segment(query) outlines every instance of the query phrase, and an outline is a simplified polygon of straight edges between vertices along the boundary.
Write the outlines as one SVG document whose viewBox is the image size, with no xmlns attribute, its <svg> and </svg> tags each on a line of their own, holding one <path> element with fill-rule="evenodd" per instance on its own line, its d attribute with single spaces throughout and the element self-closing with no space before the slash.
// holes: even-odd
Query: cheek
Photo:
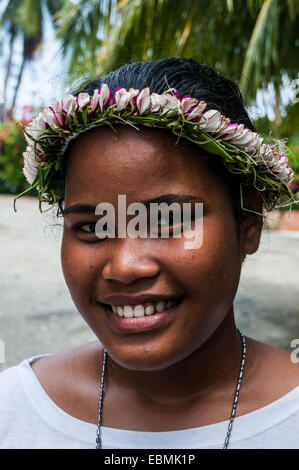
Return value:
<svg viewBox="0 0 299 470">
<path fill-rule="evenodd" d="M 226 219 L 219 216 L 204 219 L 203 230 L 203 242 L 200 248 L 191 250 L 185 249 L 182 242 L 174 261 L 178 267 L 179 265 L 178 274 L 182 283 L 190 286 L 193 292 L 204 292 L 207 297 L 217 294 L 218 301 L 221 301 L 221 296 L 230 296 L 236 289 L 238 285 L 242 261 L 239 254 L 239 245 L 232 220 L 228 217 Z"/>
<path fill-rule="evenodd" d="M 225 273 L 230 272 L 237 268 L 237 270 L 240 263 L 239 244 L 231 217 L 226 217 L 219 215 L 204 218 L 202 233 L 202 244 L 200 248 L 192 249 L 185 249 L 182 243 L 181 253 L 179 262 L 182 267 L 190 265 L 190 273 L 196 274 L 196 272 L 208 272 L 213 278 L 218 274 L 225 277 Z"/>
<path fill-rule="evenodd" d="M 89 299 L 96 267 L 94 261 L 96 260 L 92 249 L 86 245 L 70 240 L 68 236 L 64 234 L 61 247 L 61 264 L 65 280 L 71 295 L 76 304 Z"/>
</svg>

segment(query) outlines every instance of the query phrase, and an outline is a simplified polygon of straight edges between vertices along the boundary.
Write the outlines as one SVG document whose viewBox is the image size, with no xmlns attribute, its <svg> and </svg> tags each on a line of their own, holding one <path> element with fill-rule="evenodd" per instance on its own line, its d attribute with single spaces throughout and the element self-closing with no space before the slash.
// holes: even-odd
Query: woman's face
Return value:
<svg viewBox="0 0 299 470">
<path fill-rule="evenodd" d="M 195 196 L 193 202 L 203 202 L 203 242 L 200 248 L 186 249 L 185 238 L 98 238 L 93 231 L 99 216 L 94 213 L 70 212 L 65 214 L 61 255 L 63 272 L 73 300 L 78 310 L 97 336 L 115 362 L 127 368 L 137 370 L 157 370 L 175 364 L 194 352 L 212 335 L 232 309 L 232 304 L 238 286 L 243 255 L 255 251 L 259 243 L 248 240 L 244 230 L 241 234 L 241 243 L 237 239 L 234 216 L 228 191 L 219 176 L 209 170 L 201 158 L 193 152 L 187 143 L 180 141 L 179 147 L 175 146 L 176 137 L 166 130 L 141 127 L 138 132 L 131 127 L 118 125 L 118 136 L 108 127 L 94 129 L 80 136 L 72 143 L 66 172 L 65 210 L 79 204 L 95 206 L 103 202 L 110 202 L 115 209 L 117 235 L 118 195 L 126 195 L 126 208 L 132 203 L 155 199 L 166 194 Z M 134 300 L 112 299 L 116 296 L 150 296 L 154 294 L 157 300 L 179 297 L 183 299 L 180 305 L 160 314 L 160 321 L 146 315 L 145 319 L 146 327 L 121 327 L 118 315 L 110 310 L 109 305 L 140 304 Z M 121 322 L 133 323 L 133 318 Z"/>
</svg>

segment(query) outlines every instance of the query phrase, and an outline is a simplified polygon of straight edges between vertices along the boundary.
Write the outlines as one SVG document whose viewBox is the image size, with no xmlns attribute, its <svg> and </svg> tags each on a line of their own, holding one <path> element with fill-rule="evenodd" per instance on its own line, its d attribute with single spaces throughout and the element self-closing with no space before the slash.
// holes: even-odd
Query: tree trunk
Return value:
<svg viewBox="0 0 299 470">
<path fill-rule="evenodd" d="M 280 80 L 276 80 L 275 83 L 275 118 L 274 125 L 275 133 L 275 137 L 279 138 L 281 124 L 282 122 L 280 106 L 281 108 L 281 99 L 280 84 Z"/>
<path fill-rule="evenodd" d="M 19 70 L 18 78 L 17 80 L 17 84 L 16 84 L 13 98 L 11 106 L 8 113 L 10 118 L 12 118 L 13 114 L 13 110 L 16 102 L 17 96 L 21 82 L 22 77 L 25 63 L 26 61 L 24 54 L 23 56 L 21 66 Z"/>
<path fill-rule="evenodd" d="M 3 95 L 3 103 L 2 112 L 0 118 L 0 123 L 6 116 L 6 107 L 7 109 L 6 102 L 7 90 L 8 80 L 10 75 L 11 69 L 12 60 L 13 52 L 13 46 L 15 38 L 15 34 L 12 34 L 10 38 L 10 47 L 9 54 L 6 71 L 4 82 Z"/>
</svg>

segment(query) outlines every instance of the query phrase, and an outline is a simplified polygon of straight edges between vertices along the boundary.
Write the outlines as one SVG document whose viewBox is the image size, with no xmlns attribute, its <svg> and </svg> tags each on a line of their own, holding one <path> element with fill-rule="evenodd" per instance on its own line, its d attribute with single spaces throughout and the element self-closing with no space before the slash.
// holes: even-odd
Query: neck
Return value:
<svg viewBox="0 0 299 470">
<path fill-rule="evenodd" d="M 107 372 L 107 379 L 119 389 L 125 390 L 142 399 L 172 407 L 184 402 L 191 402 L 195 400 L 204 399 L 207 395 L 235 389 L 240 370 L 242 355 L 242 341 L 234 321 L 233 306 L 224 320 L 206 342 L 182 360 L 168 367 L 159 370 L 147 371 L 126 369 L 117 363 L 108 355 L 106 364 Z"/>
</svg>

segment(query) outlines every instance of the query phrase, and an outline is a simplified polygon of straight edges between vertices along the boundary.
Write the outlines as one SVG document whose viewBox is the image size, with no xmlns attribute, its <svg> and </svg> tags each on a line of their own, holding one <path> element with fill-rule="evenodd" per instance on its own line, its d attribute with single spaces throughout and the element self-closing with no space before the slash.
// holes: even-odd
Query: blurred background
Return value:
<svg viewBox="0 0 299 470">
<path fill-rule="evenodd" d="M 128 62 L 179 56 L 191 57 L 210 66 L 239 85 L 250 116 L 260 133 L 265 137 L 271 135 L 285 140 L 291 152 L 290 165 L 297 175 L 291 189 L 299 200 L 299 0 L 23 0 L 0 0 L 0 302 L 0 370 L 15 364 L 26 357 L 63 350 L 96 339 L 78 314 L 65 284 L 59 260 L 62 229 L 55 218 L 55 210 L 40 215 L 35 195 L 24 197 L 17 201 L 17 214 L 13 210 L 13 197 L 27 187 L 22 169 L 25 146 L 21 125 L 29 121 L 41 107 L 50 105 L 53 98 L 60 98 L 84 79 L 95 77 Z M 247 335 L 289 351 L 293 350 L 295 339 L 299 346 L 299 202 L 289 212 L 288 207 L 272 212 L 266 222 L 259 251 L 245 260 L 235 306 L 237 324 Z"/>
</svg>

